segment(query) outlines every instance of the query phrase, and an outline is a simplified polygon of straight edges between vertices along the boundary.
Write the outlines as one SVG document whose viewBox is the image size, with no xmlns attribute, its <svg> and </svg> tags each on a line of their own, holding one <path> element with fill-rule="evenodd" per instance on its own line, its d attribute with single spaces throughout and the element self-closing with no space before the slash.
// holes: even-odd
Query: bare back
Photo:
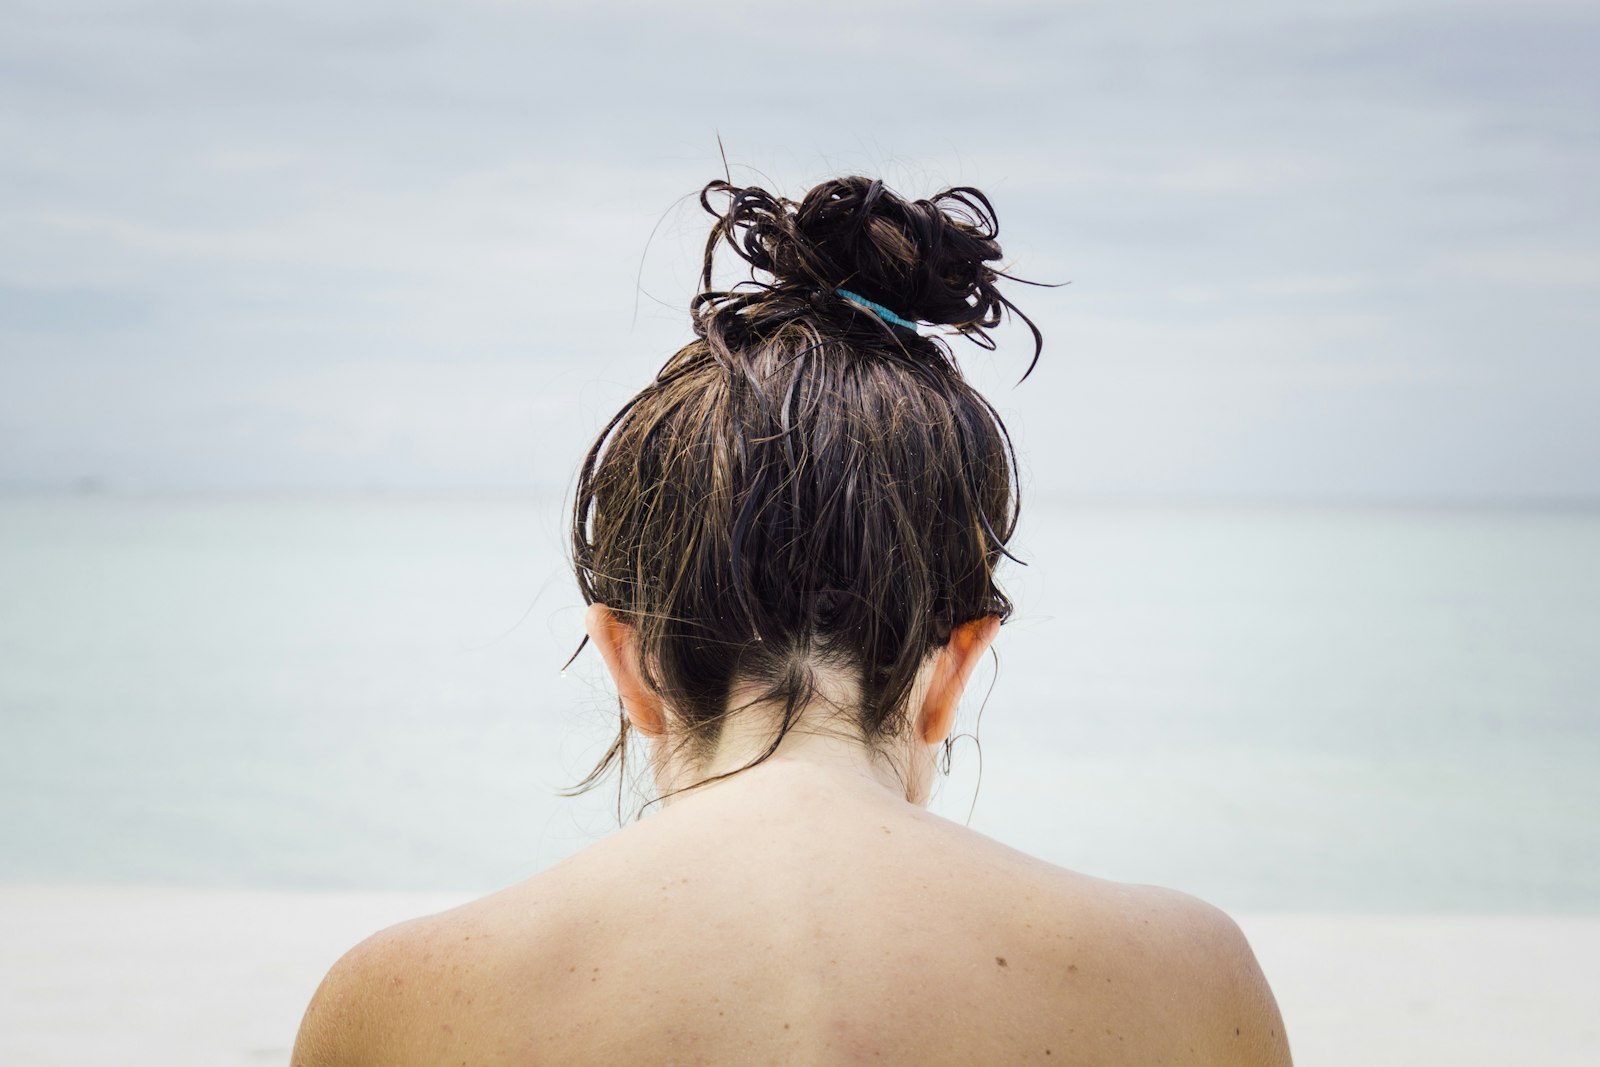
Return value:
<svg viewBox="0 0 1600 1067">
<path fill-rule="evenodd" d="M 1287 1064 L 1281 1021 L 1249 948 L 1225 915 L 1178 893 L 1102 882 L 1044 864 L 861 783 L 858 789 L 779 763 L 760 767 L 681 801 L 526 882 L 459 909 L 387 930 L 352 951 L 331 973 L 308 1013 L 295 1064 L 866 1063 Z"/>
</svg>

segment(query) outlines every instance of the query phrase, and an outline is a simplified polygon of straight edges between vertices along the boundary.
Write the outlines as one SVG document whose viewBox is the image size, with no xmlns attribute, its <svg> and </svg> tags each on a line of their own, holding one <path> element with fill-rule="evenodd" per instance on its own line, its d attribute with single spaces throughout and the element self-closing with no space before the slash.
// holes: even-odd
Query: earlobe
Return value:
<svg viewBox="0 0 1600 1067">
<path fill-rule="evenodd" d="M 595 603 L 588 606 L 585 617 L 585 631 L 600 653 L 617 689 L 619 698 L 633 728 L 648 737 L 659 737 L 664 729 L 664 715 L 662 701 L 645 683 L 640 671 L 633 628 L 603 604 Z"/>
<path fill-rule="evenodd" d="M 991 646 L 1000 627 L 1000 617 L 992 615 L 975 619 L 956 627 L 945 646 L 938 652 L 935 667 L 918 717 L 917 726 L 921 740 L 929 744 L 939 744 L 948 737 L 953 727 L 957 706 L 974 669 L 983 655 Z"/>
</svg>

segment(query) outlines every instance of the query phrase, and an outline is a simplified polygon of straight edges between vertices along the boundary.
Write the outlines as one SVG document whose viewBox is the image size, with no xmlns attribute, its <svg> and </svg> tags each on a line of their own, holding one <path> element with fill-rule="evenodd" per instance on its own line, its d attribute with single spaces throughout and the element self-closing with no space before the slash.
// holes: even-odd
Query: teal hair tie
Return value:
<svg viewBox="0 0 1600 1067">
<path fill-rule="evenodd" d="M 841 288 L 836 288 L 835 292 L 846 299 L 874 313 L 884 321 L 910 330 L 920 334 L 920 329 L 917 323 L 902 317 L 889 309 L 854 292 Z"/>
</svg>

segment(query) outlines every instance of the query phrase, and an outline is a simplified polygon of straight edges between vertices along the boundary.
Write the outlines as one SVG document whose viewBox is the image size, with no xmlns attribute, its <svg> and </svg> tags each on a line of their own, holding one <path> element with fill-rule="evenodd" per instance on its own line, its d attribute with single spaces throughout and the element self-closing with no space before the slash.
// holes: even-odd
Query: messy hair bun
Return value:
<svg viewBox="0 0 1600 1067">
<path fill-rule="evenodd" d="M 703 337 L 725 330 L 737 334 L 755 323 L 832 310 L 858 319 L 860 305 L 841 307 L 840 289 L 857 294 L 907 320 L 948 328 L 991 350 L 996 346 L 989 332 L 1008 310 L 1027 324 L 1035 340 L 1034 365 L 1043 343 L 1039 329 L 996 288 L 1000 278 L 1022 281 L 991 265 L 1002 258 L 995 213 L 986 195 L 972 187 L 954 187 L 926 199 L 907 201 L 886 188 L 881 180 L 851 175 L 820 183 L 798 203 L 754 187 L 738 187 L 721 180 L 709 182 L 700 193 L 701 206 L 716 219 L 706 245 L 701 292 L 691 306 L 696 330 Z M 721 243 L 773 280 L 751 279 L 726 292 L 712 289 L 713 254 Z M 713 205 L 714 194 L 730 198 L 725 209 Z"/>
<path fill-rule="evenodd" d="M 1036 361 L 1042 342 L 1038 329 L 998 292 L 1000 247 L 990 201 L 974 188 L 956 188 L 913 203 L 873 180 L 846 176 L 816 186 L 798 202 L 715 180 L 702 189 L 701 203 L 715 218 L 706 247 L 701 291 L 690 304 L 695 335 L 601 431 L 579 472 L 572 516 L 573 564 L 585 602 L 603 604 L 633 628 L 640 675 L 669 711 L 669 738 L 697 755 L 710 755 L 737 691 L 781 710 L 768 756 L 827 678 L 848 683 L 848 712 L 869 745 L 904 732 L 910 691 L 929 654 L 965 622 L 1012 611 L 994 573 L 1018 517 L 1015 457 L 995 409 L 965 380 L 938 328 L 993 349 L 990 331 L 1010 311 L 1029 324 Z M 711 284 L 716 252 L 729 246 L 749 265 L 751 277 L 721 291 Z M 627 715 L 612 746 L 579 788 L 591 786 L 627 757 Z"/>
</svg>

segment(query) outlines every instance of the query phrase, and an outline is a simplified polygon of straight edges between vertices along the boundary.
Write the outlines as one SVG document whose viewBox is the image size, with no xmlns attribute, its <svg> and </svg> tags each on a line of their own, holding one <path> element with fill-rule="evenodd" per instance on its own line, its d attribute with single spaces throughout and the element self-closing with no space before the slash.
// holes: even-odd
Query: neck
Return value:
<svg viewBox="0 0 1600 1067">
<path fill-rule="evenodd" d="M 734 781 L 766 768 L 762 776 L 778 771 L 824 776 L 842 785 L 864 786 L 914 804 L 926 804 L 931 787 L 933 760 L 931 747 L 906 739 L 888 741 L 875 746 L 863 740 L 853 725 L 812 706 L 802 711 L 770 756 L 748 771 L 743 770 L 770 748 L 782 713 L 756 705 L 729 715 L 714 750 L 699 760 L 672 756 L 673 749 L 686 747 L 657 743 L 652 753 L 657 788 L 665 806 L 678 799 Z"/>
</svg>

